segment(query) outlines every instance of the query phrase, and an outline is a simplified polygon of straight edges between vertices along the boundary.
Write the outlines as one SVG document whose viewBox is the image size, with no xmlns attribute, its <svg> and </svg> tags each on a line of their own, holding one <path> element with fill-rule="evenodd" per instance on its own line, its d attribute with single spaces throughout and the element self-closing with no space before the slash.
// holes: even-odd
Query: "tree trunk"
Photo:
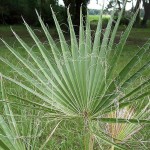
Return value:
<svg viewBox="0 0 150 150">
<path fill-rule="evenodd" d="M 69 8 L 70 15 L 71 13 L 73 15 L 75 11 L 75 5 L 74 7 L 75 3 L 75 0 L 63 0 L 64 2 L 64 4 L 67 10 L 68 6 Z"/>
<path fill-rule="evenodd" d="M 134 26 L 139 26 L 140 24 L 140 19 L 141 21 L 140 16 L 140 9 L 139 11 L 136 18 Z M 137 0 L 134 10 L 134 13 L 137 11 L 140 6 L 141 2 L 141 0 Z"/>
<path fill-rule="evenodd" d="M 147 25 L 147 20 L 149 19 L 150 15 L 150 0 L 149 1 L 143 0 L 143 4 L 144 10 L 145 12 L 144 17 L 141 23 L 142 27 L 146 27 Z"/>
<path fill-rule="evenodd" d="M 118 7 L 121 12 L 121 4 L 119 0 L 117 0 Z"/>
<path fill-rule="evenodd" d="M 85 20 L 87 12 L 87 0 L 64 0 L 64 3 L 66 8 L 70 7 L 70 14 L 72 15 L 72 19 L 74 27 L 76 34 L 77 35 L 79 35 L 80 18 L 80 8 L 82 4 L 82 13 L 84 17 L 83 19 L 85 23 Z"/>
<path fill-rule="evenodd" d="M 75 0 L 75 10 L 74 15 L 73 19 L 74 17 L 73 23 L 75 26 L 75 31 L 78 36 L 79 32 L 80 20 L 80 8 L 82 5 L 82 12 L 84 24 L 85 25 L 86 18 L 87 12 L 87 5 L 86 0 Z"/>
</svg>

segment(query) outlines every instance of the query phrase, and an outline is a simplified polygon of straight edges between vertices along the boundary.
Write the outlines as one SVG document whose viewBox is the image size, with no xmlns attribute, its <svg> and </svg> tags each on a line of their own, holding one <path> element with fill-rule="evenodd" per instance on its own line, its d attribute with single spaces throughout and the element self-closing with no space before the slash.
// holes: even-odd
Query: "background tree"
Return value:
<svg viewBox="0 0 150 150">
<path fill-rule="evenodd" d="M 120 9 L 121 11 L 121 3 L 123 3 L 119 0 L 116 1 L 112 0 L 109 2 L 109 6 L 111 7 L 115 7 L 112 5 L 117 3 L 119 11 Z"/>
<path fill-rule="evenodd" d="M 9 24 L 20 23 L 21 19 L 21 17 L 20 17 L 22 13 L 22 7 L 24 3 L 24 1 L 22 0 L 18 1 L 20 0 L 15 0 L 11 1 L 7 0 L 0 0 L 0 24 L 7 24 L 7 23 Z"/>
<path fill-rule="evenodd" d="M 118 12 L 120 12 L 123 7 L 124 6 L 124 11 L 123 11 L 122 19 L 124 16 L 125 15 L 126 5 L 128 3 L 132 2 L 132 0 L 110 0 L 108 5 L 107 5 L 107 9 L 111 9 L 114 8 L 115 5 L 117 5 L 116 8 L 118 8 Z M 125 6 L 124 5 L 125 5 Z"/>
<path fill-rule="evenodd" d="M 136 18 L 135 25 L 135 26 L 139 26 L 141 18 L 140 20 L 140 10 L 139 11 Z M 140 5 L 142 0 L 137 0 L 136 3 L 135 7 L 134 8 L 134 12 L 136 12 L 138 8 L 140 8 Z"/>
<path fill-rule="evenodd" d="M 119 13 L 122 9 L 124 6 L 123 14 L 122 12 L 122 17 L 120 23 L 120 24 L 124 25 L 128 25 L 130 21 L 130 16 L 132 15 L 128 15 L 131 13 L 127 13 L 126 10 L 126 4 L 132 2 L 132 0 L 110 0 L 108 5 L 107 6 L 107 10 L 115 8 L 114 7 L 115 5 L 117 10 L 115 16 L 115 20 L 119 19 L 118 18 L 118 15 Z M 115 25 L 115 22 L 114 23 Z"/>
<path fill-rule="evenodd" d="M 146 27 L 147 26 L 147 22 L 149 18 L 150 20 L 150 0 L 141 0 L 143 1 L 144 13 L 145 11 L 143 19 L 141 23 L 142 27 Z"/>
<path fill-rule="evenodd" d="M 80 8 L 82 4 L 82 9 L 84 18 L 84 22 L 86 17 L 87 11 L 87 5 L 90 0 L 63 0 L 66 8 L 70 7 L 70 12 L 72 16 L 73 23 L 75 26 L 74 25 L 76 33 L 78 33 L 79 29 L 80 21 L 79 17 L 80 19 Z"/>
<path fill-rule="evenodd" d="M 61 14 L 61 18 L 62 20 L 63 16 L 61 12 L 61 11 L 63 11 L 64 8 L 63 8 L 58 5 L 58 0 L 12 0 L 14 1 L 6 0 L 0 0 L 0 24 L 18 24 L 22 23 L 21 15 L 22 16 L 23 16 L 27 22 L 31 25 L 37 25 L 38 23 L 37 17 L 35 11 L 36 8 L 40 13 L 45 23 L 47 23 L 50 25 L 54 24 L 53 23 L 52 14 L 51 15 L 50 4 L 56 12 L 59 11 L 59 13 L 57 13 L 58 18 L 60 18 L 59 15 Z"/>
<path fill-rule="evenodd" d="M 36 0 L 32 0 L 31 2 L 31 0 L 27 0 L 26 3 L 26 8 L 25 8 L 23 13 L 25 14 L 23 15 L 27 21 L 31 24 L 36 24 L 36 19 L 35 8 L 37 8 L 37 1 Z"/>
<path fill-rule="evenodd" d="M 131 2 L 131 0 L 127 0 L 128 1 L 125 0 L 110 0 L 108 6 L 106 7 L 111 8 L 112 8 L 117 4 L 118 9 L 119 9 L 120 11 L 123 6 L 125 2 L 126 1 L 127 2 Z"/>
</svg>

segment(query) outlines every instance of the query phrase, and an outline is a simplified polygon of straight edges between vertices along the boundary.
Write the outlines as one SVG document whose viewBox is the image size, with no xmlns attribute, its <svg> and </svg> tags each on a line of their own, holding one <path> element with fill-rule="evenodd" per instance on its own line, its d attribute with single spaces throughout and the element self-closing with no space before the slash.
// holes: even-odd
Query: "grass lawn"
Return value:
<svg viewBox="0 0 150 150">
<path fill-rule="evenodd" d="M 80 125 L 77 123 L 81 121 L 79 120 L 77 121 L 71 121 L 66 126 L 66 122 L 63 122 L 62 125 L 57 131 L 54 137 L 48 143 L 48 149 L 57 150 L 72 150 L 70 149 L 76 150 L 80 149 L 82 150 L 82 147 L 79 147 L 83 144 L 82 137 L 82 129 L 80 129 Z M 120 62 L 118 65 L 118 69 L 119 71 L 119 66 L 125 65 L 130 59 L 139 49 L 147 40 L 150 36 L 150 29 L 141 29 L 133 28 L 128 39 L 123 51 Z M 21 55 L 29 59 L 27 53 L 26 55 L 25 51 L 19 44 L 15 38 L 9 26 L 0 26 L 0 38 L 2 38 L 3 39 L 18 51 L 19 51 Z M 24 26 L 12 26 L 13 30 L 17 32 L 23 40 L 27 42 L 29 46 L 31 46 L 34 51 L 38 53 L 38 49 L 34 46 L 34 42 L 29 35 L 26 30 Z M 6 58 L 12 62 L 16 65 L 20 65 L 19 63 L 4 45 L 1 40 L 0 43 L 0 56 Z M 17 78 L 16 74 L 7 66 L 3 63 L 0 63 L 0 73 L 4 73 L 6 75 L 10 75 L 16 78 Z M 45 37 L 42 31 L 41 32 L 41 28 L 37 28 L 33 27 L 34 30 L 38 36 L 41 41 L 46 44 L 47 42 Z M 46 129 L 41 140 L 42 142 L 42 138 L 45 139 L 50 132 L 52 130 L 53 126 L 50 128 L 46 127 Z M 56 41 L 58 43 L 56 31 L 53 27 L 52 29 L 48 29 Z M 145 61 L 150 59 L 150 53 L 148 52 L 149 53 L 145 54 L 141 62 L 141 66 Z M 117 42 L 124 29 L 124 27 L 120 27 L 116 38 L 116 42 Z M 35 97 L 26 96 L 26 93 L 20 89 L 19 88 L 20 93 L 19 94 L 25 97 L 30 97 L 31 99 Z M 8 89 L 13 90 L 14 86 L 8 83 L 6 83 L 7 87 L 5 88 Z M 50 51 L 50 47 L 46 46 L 47 50 Z M 58 140 L 60 144 L 58 147 L 57 142 Z M 90 20 L 94 19 L 90 15 Z M 72 131 L 72 126 L 76 128 Z M 145 74 L 145 75 L 148 74 L 148 70 Z M 98 16 L 95 16 L 95 20 L 96 18 Z M 109 16 L 105 16 L 103 17 L 107 17 Z M 16 91 L 19 89 L 15 89 Z"/>
<path fill-rule="evenodd" d="M 131 32 L 126 44 L 125 49 L 124 47 L 124 52 L 122 56 L 122 60 L 120 65 L 122 65 L 126 63 L 138 50 L 147 40 L 150 36 L 150 29 L 145 29 L 133 28 Z M 15 38 L 10 28 L 10 26 L 0 26 L 0 38 L 4 39 L 4 40 L 8 43 L 23 55 L 25 56 L 26 54 L 24 50 L 22 49 L 20 45 Z M 27 32 L 24 26 L 23 25 L 21 26 L 12 26 L 12 28 L 23 40 L 27 42 L 29 46 L 33 47 L 33 48 L 36 52 L 37 50 L 34 46 L 35 43 L 34 42 L 31 38 L 29 34 Z M 15 60 L 12 55 L 7 49 L 2 42 L 1 40 L 0 42 L 0 56 L 6 57 L 10 60 L 15 61 Z M 40 28 L 35 28 L 35 27 L 33 28 L 36 33 L 41 41 L 44 43 L 46 43 L 46 39 L 43 33 Z M 0 72 L 7 73 L 10 71 L 7 66 L 3 65 L 5 64 L 0 63 Z M 57 44 L 58 43 L 56 31 L 53 27 L 53 29 L 49 29 L 49 30 L 52 35 L 56 40 Z M 121 27 L 118 32 L 117 37 L 118 40 L 123 31 L 125 27 Z M 148 59 L 149 58 L 149 54 L 147 54 L 144 59 Z M 116 42 L 118 41 L 117 39 Z"/>
<path fill-rule="evenodd" d="M 89 15 L 89 20 L 91 21 L 95 20 L 96 22 L 99 18 L 99 15 Z M 109 19 L 110 17 L 110 15 L 103 15 L 102 18 L 105 19 Z"/>
</svg>

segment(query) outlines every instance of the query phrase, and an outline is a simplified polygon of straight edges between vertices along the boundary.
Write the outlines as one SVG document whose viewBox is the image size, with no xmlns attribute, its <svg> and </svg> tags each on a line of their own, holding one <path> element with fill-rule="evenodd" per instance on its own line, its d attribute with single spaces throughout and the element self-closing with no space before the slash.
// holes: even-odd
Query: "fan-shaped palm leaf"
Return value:
<svg viewBox="0 0 150 150">
<path fill-rule="evenodd" d="M 43 43 L 39 39 L 28 24 L 24 20 L 24 23 L 29 33 L 35 42 L 41 56 L 42 61 L 39 58 L 25 42 L 13 31 L 14 34 L 24 49 L 30 56 L 33 60 L 27 60 L 23 57 L 14 49 L 3 40 L 2 40 L 6 46 L 10 51 L 27 70 L 28 68 L 28 72 L 14 65 L 4 58 L 0 57 L 0 60 L 7 64 L 19 74 L 25 80 L 30 84 L 26 84 L 6 76 L 2 74 L 2 77 L 16 84 L 36 96 L 41 100 L 34 103 L 41 107 L 49 110 L 53 116 L 58 116 L 63 119 L 68 118 L 81 117 L 85 121 L 85 125 L 87 125 L 94 119 L 98 119 L 104 122 L 116 122 L 116 118 L 102 118 L 101 116 L 118 108 L 115 105 L 122 107 L 129 105 L 150 94 L 149 91 L 143 90 L 149 87 L 149 75 L 147 80 L 137 84 L 134 88 L 130 88 L 134 81 L 140 77 L 145 70 L 149 69 L 150 62 L 148 61 L 136 71 L 130 75 L 131 71 L 140 63 L 139 59 L 142 59 L 143 55 L 149 50 L 150 44 L 150 38 L 147 42 L 132 58 L 124 67 L 122 67 L 120 72 L 116 73 L 118 61 L 123 51 L 124 46 L 131 30 L 138 11 L 134 14 L 132 19 L 122 36 L 119 43 L 114 47 L 114 41 L 123 10 L 120 13 L 119 18 L 116 23 L 114 28 L 112 30 L 112 26 L 115 9 L 113 12 L 106 28 L 106 31 L 102 40 L 100 41 L 102 22 L 102 12 L 100 15 L 97 28 L 95 35 L 94 43 L 91 42 L 90 22 L 87 18 L 86 29 L 84 31 L 82 15 L 82 10 L 80 13 L 80 30 L 79 39 L 77 39 L 74 30 L 69 12 L 68 13 L 68 22 L 69 26 L 71 43 L 68 44 L 57 20 L 55 14 L 52 9 L 53 18 L 55 22 L 56 28 L 58 32 L 61 48 L 59 49 L 47 29 L 38 13 L 37 13 L 40 24 L 46 36 L 52 52 L 52 56 L 47 55 L 47 50 Z M 140 122 L 143 123 L 150 123 L 150 120 L 142 120 L 130 119 L 129 122 L 136 123 Z M 117 122 L 127 122 L 126 119 L 117 118 Z M 33 86 L 37 89 L 35 90 L 32 86 Z"/>
<path fill-rule="evenodd" d="M 4 107 L 4 111 L 0 115 L 0 150 L 32 150 L 41 149 L 41 150 L 46 147 L 47 142 L 51 137 L 58 126 L 60 122 L 58 123 L 48 137 L 44 142 L 39 141 L 43 131 L 46 125 L 42 125 L 42 120 L 39 119 L 37 115 L 34 111 L 34 108 L 28 115 L 29 110 L 26 110 L 25 108 L 20 111 L 22 112 L 18 115 L 15 115 L 12 110 L 10 104 L 10 102 L 6 96 L 6 94 L 4 90 L 4 85 L 1 77 L 0 80 L 1 84 L 0 91 L 2 94 L 2 100 L 0 100 L 0 105 L 1 103 Z M 40 113 L 42 112 L 38 112 L 39 117 L 41 115 Z"/>
</svg>

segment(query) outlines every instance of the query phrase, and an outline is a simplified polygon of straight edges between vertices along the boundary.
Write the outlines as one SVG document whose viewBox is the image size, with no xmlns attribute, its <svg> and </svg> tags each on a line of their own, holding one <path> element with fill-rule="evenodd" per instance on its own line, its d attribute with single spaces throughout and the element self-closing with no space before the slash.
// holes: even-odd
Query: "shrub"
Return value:
<svg viewBox="0 0 150 150">
<path fill-rule="evenodd" d="M 28 45 L 13 31 L 14 34 L 24 49 L 30 56 L 31 59 L 25 59 L 14 49 L 3 40 L 4 43 L 11 53 L 17 58 L 19 62 L 23 64 L 25 69 L 20 68 L 14 65 L 4 58 L 0 57 L 0 60 L 8 65 L 27 82 L 21 82 L 8 76 L 2 75 L 2 77 L 14 83 L 36 96 L 40 101 L 35 99 L 27 102 L 35 105 L 35 107 L 40 107 L 45 110 L 49 110 L 49 118 L 59 118 L 59 120 L 80 119 L 83 121 L 84 145 L 82 146 L 86 149 L 93 149 L 94 139 L 99 139 L 104 142 L 120 149 L 125 149 L 127 145 L 113 142 L 113 137 L 106 139 L 109 137 L 100 128 L 99 132 L 95 132 L 95 124 L 99 122 L 110 123 L 149 124 L 150 122 L 147 117 L 140 119 L 135 118 L 129 119 L 116 117 L 110 118 L 105 115 L 111 112 L 128 106 L 140 101 L 148 96 L 149 92 L 148 88 L 150 79 L 143 81 L 143 80 L 135 84 L 135 81 L 140 79 L 145 70 L 150 66 L 150 60 L 146 61 L 144 65 L 140 66 L 140 60 L 149 49 L 150 45 L 150 40 L 133 56 L 129 62 L 118 71 L 118 67 L 119 59 L 123 51 L 123 49 L 132 27 L 137 14 L 137 11 L 134 15 L 126 30 L 121 37 L 120 41 L 115 47 L 114 41 L 121 18 L 123 10 L 122 9 L 114 28 L 111 28 L 115 11 L 113 11 L 105 31 L 102 41 L 100 39 L 102 28 L 102 13 L 100 15 L 93 44 L 91 41 L 91 35 L 90 24 L 87 18 L 86 27 L 85 31 L 83 25 L 82 10 L 80 13 L 80 28 L 79 39 L 76 37 L 69 12 L 68 13 L 68 21 L 70 33 L 70 44 L 67 43 L 59 24 L 53 11 L 52 12 L 55 23 L 59 36 L 61 48 L 59 49 L 49 33 L 39 14 L 37 13 L 39 21 L 46 36 L 50 47 L 51 47 L 51 55 L 48 54 L 45 46 L 38 38 L 28 24 L 24 20 L 24 23 L 29 33 L 35 42 L 35 43 L 38 48 L 41 55 L 41 59 L 39 59 L 39 54 L 34 53 Z M 139 67 L 138 70 L 134 67 Z M 132 72 L 133 68 L 136 71 Z"/>
</svg>

